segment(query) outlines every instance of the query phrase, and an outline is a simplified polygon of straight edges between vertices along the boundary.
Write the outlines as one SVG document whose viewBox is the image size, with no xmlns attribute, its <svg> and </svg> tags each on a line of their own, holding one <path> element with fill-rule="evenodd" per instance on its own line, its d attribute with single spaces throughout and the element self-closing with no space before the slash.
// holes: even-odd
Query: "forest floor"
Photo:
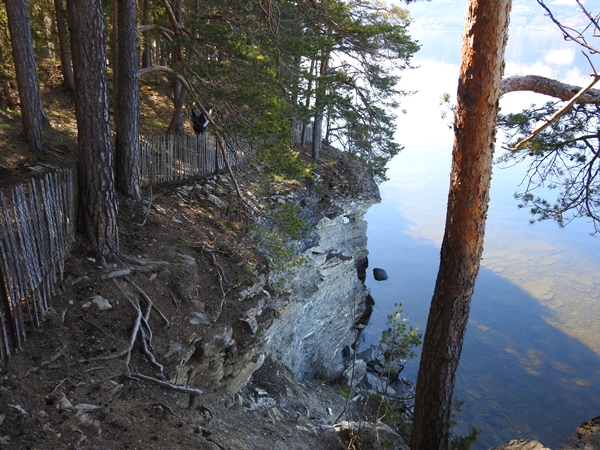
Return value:
<svg viewBox="0 0 600 450">
<path fill-rule="evenodd" d="M 330 426 L 339 420 L 373 421 L 373 405 L 345 401 L 338 388 L 317 380 L 298 381 L 287 369 L 268 359 L 242 390 L 235 394 L 224 389 L 190 394 L 157 383 L 159 370 L 138 343 L 130 340 L 138 312 L 127 299 L 142 292 L 156 305 L 148 319 L 147 332 L 152 331 L 152 344 L 157 354 L 166 355 L 173 342 L 194 342 L 199 328 L 189 320 L 197 310 L 218 311 L 214 324 L 206 328 L 218 333 L 220 325 L 238 329 L 243 306 L 233 299 L 248 286 L 249 280 L 263 269 L 264 259 L 247 236 L 247 223 L 234 214 L 223 212 L 207 200 L 208 180 L 192 179 L 158 186 L 144 196 L 153 200 L 151 209 L 121 197 L 119 208 L 119 231 L 121 251 L 133 259 L 106 267 L 87 253 L 85 242 L 78 238 L 70 250 L 65 264 L 64 278 L 40 327 L 31 326 L 22 349 L 0 366 L 0 449 L 265 449 L 271 450 L 360 448 Z M 76 157 L 76 123 L 71 95 L 61 89 L 55 65 L 40 72 L 44 101 L 52 125 L 44 131 L 50 154 L 40 155 L 30 151 L 19 137 L 21 122 L 18 110 L 0 109 L 0 187 L 6 194 L 9 188 L 53 167 L 74 167 Z M 149 89 L 142 91 L 142 133 L 149 132 L 164 115 L 165 100 Z M 326 177 L 344 178 L 343 167 L 326 160 L 316 170 Z M 132 267 L 130 277 L 112 278 L 110 272 Z M 238 181 L 249 191 L 252 178 L 240 172 Z M 108 302 L 106 309 L 89 302 L 100 297 Z M 223 192 L 222 201 L 235 202 Z"/>
</svg>

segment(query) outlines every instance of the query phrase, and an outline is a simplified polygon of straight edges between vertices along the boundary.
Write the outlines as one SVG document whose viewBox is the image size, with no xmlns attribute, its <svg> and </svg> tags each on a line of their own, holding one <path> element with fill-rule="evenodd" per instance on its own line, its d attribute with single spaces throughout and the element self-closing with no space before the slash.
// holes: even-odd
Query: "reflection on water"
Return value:
<svg viewBox="0 0 600 450">
<path fill-rule="evenodd" d="M 600 257 L 597 252 L 598 238 L 589 236 L 590 227 L 583 220 L 560 230 L 552 222 L 528 226 L 529 212 L 517 209 L 512 194 L 519 189 L 523 168 L 501 169 L 494 169 L 482 266 L 475 290 L 457 381 L 455 394 L 466 401 L 455 432 L 467 434 L 472 423 L 483 431 L 476 448 L 488 448 L 516 438 L 537 439 L 554 449 L 582 422 L 600 414 Z M 402 105 L 410 112 L 399 119 L 399 140 L 406 148 L 391 164 L 388 181 L 381 186 L 382 202 L 367 213 L 370 267 L 383 267 L 391 278 L 377 283 L 368 270 L 366 281 L 375 303 L 363 346 L 377 341 L 395 302 L 402 302 L 409 324 L 424 331 L 439 262 L 439 249 L 443 232 L 449 175 L 452 134 L 440 118 L 439 96 L 443 92 L 454 92 L 459 62 L 446 59 L 450 53 L 444 47 L 455 45 L 452 38 L 429 33 L 419 39 L 425 48 L 416 64 L 421 68 L 403 76 L 405 90 L 419 89 L 419 93 Z M 560 56 L 569 58 L 573 55 L 551 39 L 527 36 L 523 42 L 509 41 L 507 71 L 529 70 L 536 67 L 551 76 L 558 76 L 548 64 Z M 517 108 L 520 101 L 526 106 L 537 99 L 521 94 L 502 100 L 501 108 Z M 407 363 L 405 375 L 416 379 L 418 361 Z M 581 72 L 570 66 L 566 72 L 572 84 Z M 528 53 L 523 50 L 535 43 L 535 58 L 523 59 Z"/>
</svg>

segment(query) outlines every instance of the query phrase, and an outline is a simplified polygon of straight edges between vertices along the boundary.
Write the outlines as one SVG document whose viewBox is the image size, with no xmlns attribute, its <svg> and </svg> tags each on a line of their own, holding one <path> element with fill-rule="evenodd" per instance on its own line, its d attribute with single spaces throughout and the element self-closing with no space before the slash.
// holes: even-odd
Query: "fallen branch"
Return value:
<svg viewBox="0 0 600 450">
<path fill-rule="evenodd" d="M 141 323 L 143 316 L 141 310 L 133 305 L 136 310 L 137 314 L 135 323 L 132 331 L 130 336 L 129 345 L 127 351 L 126 366 L 128 366 L 131 359 L 131 352 L 133 348 L 137 335 L 140 329 Z"/>
<path fill-rule="evenodd" d="M 87 359 L 76 360 L 74 364 L 85 364 L 93 362 L 106 361 L 119 358 L 123 356 L 127 355 L 130 350 L 126 349 L 116 354 L 106 356 L 98 357 Z"/>
<path fill-rule="evenodd" d="M 108 337 L 113 340 L 115 340 L 115 338 L 106 333 L 102 328 L 90 322 L 84 318 L 82 317 L 81 319 L 88 324 L 96 328 L 102 332 L 102 333 Z"/>
<path fill-rule="evenodd" d="M 48 360 L 41 363 L 40 368 L 47 366 L 55 361 L 63 355 L 67 348 L 67 343 L 65 342 L 59 351 Z"/>
<path fill-rule="evenodd" d="M 121 269 L 115 271 L 103 274 L 100 277 L 101 280 L 107 280 L 126 276 L 131 274 L 132 271 L 129 269 Z"/>
<path fill-rule="evenodd" d="M 149 215 L 150 210 L 151 210 L 153 198 L 153 195 L 152 186 L 150 186 L 150 197 L 144 218 L 142 222 L 137 224 L 138 226 L 143 227 L 145 224 Z"/>
<path fill-rule="evenodd" d="M 59 381 L 52 391 L 51 390 L 50 395 L 54 394 L 65 382 L 69 380 L 69 378 L 64 378 L 64 379 Z"/>
<path fill-rule="evenodd" d="M 138 373 L 131 373 L 129 376 L 130 378 L 152 382 L 161 386 L 167 388 L 180 392 L 192 395 L 200 395 L 204 393 L 200 390 L 195 388 L 191 388 L 183 386 L 175 385 L 166 381 L 164 381 L 151 377 Z"/>
<path fill-rule="evenodd" d="M 172 264 L 167 261 L 158 261 L 146 260 L 138 258 L 122 253 L 117 256 L 122 260 L 139 266 L 157 265 L 155 266 L 168 266 Z"/>
<path fill-rule="evenodd" d="M 153 310 L 155 310 L 160 317 L 163 321 L 166 327 L 170 326 L 170 322 L 168 319 L 161 311 L 152 301 L 150 297 L 146 294 L 144 290 L 139 287 L 129 276 L 124 279 L 129 283 L 139 292 L 142 297 Z"/>
<path fill-rule="evenodd" d="M 27 371 L 26 376 L 30 374 L 38 371 L 42 368 L 44 368 L 48 366 L 59 358 L 63 355 L 67 348 L 67 343 L 65 342 L 59 351 L 48 360 L 41 363 L 39 367 L 37 367 L 31 368 Z"/>
<path fill-rule="evenodd" d="M 223 286 L 223 281 L 225 278 L 224 271 L 222 267 L 218 264 L 215 255 L 211 252 L 209 253 L 211 256 L 214 264 L 217 270 L 217 272 L 219 280 L 219 284 L 222 294 L 222 296 L 220 305 L 220 309 L 222 312 L 223 305 L 226 299 L 226 293 Z"/>
<path fill-rule="evenodd" d="M 143 350 L 146 355 L 149 359 L 151 364 L 155 366 L 160 371 L 160 375 L 164 378 L 164 368 L 156 359 L 148 346 L 150 344 L 149 343 L 146 338 L 145 332 L 141 328 L 140 331 L 142 339 L 142 344 Z"/>
</svg>

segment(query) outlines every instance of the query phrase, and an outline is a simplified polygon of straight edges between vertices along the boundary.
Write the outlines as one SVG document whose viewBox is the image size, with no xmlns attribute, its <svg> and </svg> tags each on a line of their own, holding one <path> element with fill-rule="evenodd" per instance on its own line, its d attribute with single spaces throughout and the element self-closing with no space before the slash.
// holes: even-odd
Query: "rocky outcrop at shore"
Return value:
<svg viewBox="0 0 600 450">
<path fill-rule="evenodd" d="M 569 438 L 565 440 L 557 450 L 600 450 L 600 415 L 578 426 L 574 432 Z M 537 441 L 523 440 L 513 440 L 501 446 L 489 450 L 550 450 L 541 443 Z"/>
<path fill-rule="evenodd" d="M 267 331 L 266 351 L 276 360 L 286 365 L 300 378 L 317 375 L 328 378 L 335 376 L 346 367 L 342 351 L 345 345 L 353 343 L 356 338 L 354 326 L 362 314 L 367 293 L 364 285 L 358 276 L 357 269 L 366 259 L 366 224 L 363 216 L 376 199 L 364 201 L 338 202 L 339 214 L 329 217 L 323 217 L 314 227 L 314 238 L 311 245 L 300 255 L 307 261 L 291 272 L 292 288 L 280 316 Z"/>
</svg>

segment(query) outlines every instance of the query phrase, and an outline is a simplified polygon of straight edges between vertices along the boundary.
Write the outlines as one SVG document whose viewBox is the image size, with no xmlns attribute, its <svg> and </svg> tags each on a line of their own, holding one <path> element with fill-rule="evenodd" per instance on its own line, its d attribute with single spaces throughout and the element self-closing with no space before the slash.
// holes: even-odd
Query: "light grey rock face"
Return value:
<svg viewBox="0 0 600 450">
<path fill-rule="evenodd" d="M 316 376 L 332 377 L 344 370 L 342 348 L 356 339 L 354 325 L 362 313 L 366 296 L 366 288 L 358 277 L 357 268 L 367 257 L 366 236 L 367 225 L 363 215 L 376 200 L 337 202 L 339 214 L 323 217 L 315 226 L 311 245 L 301 253 L 307 260 L 306 264 L 284 277 L 293 281 L 289 288 L 291 294 L 281 315 L 267 331 L 267 352 L 276 360 L 286 365 L 297 376 L 301 378 Z"/>
<path fill-rule="evenodd" d="M 163 352 L 165 374 L 172 383 L 212 390 L 224 388 L 232 392 L 238 392 L 262 365 L 267 356 L 286 366 L 299 378 L 308 378 L 318 375 L 329 377 L 337 375 L 344 369 L 343 348 L 356 340 L 354 325 L 363 313 L 367 290 L 358 277 L 357 269 L 367 258 L 366 235 L 367 225 L 364 216 L 369 207 L 380 200 L 377 184 L 364 182 L 362 192 L 325 197 L 306 189 L 276 199 L 277 203 L 290 202 L 300 207 L 298 212 L 311 229 L 302 239 L 290 243 L 307 262 L 300 267 L 276 274 L 262 275 L 256 284 L 240 293 L 235 301 L 248 305 L 235 327 L 222 325 L 209 313 L 201 302 L 194 304 L 195 310 L 187 321 L 198 328 L 198 336 L 189 342 L 175 343 Z M 278 280 L 284 281 L 285 288 L 274 293 L 271 286 L 278 285 Z M 178 296 L 193 299 L 193 293 L 182 291 Z M 263 226 L 269 227 L 268 218 L 264 218 Z"/>
</svg>

